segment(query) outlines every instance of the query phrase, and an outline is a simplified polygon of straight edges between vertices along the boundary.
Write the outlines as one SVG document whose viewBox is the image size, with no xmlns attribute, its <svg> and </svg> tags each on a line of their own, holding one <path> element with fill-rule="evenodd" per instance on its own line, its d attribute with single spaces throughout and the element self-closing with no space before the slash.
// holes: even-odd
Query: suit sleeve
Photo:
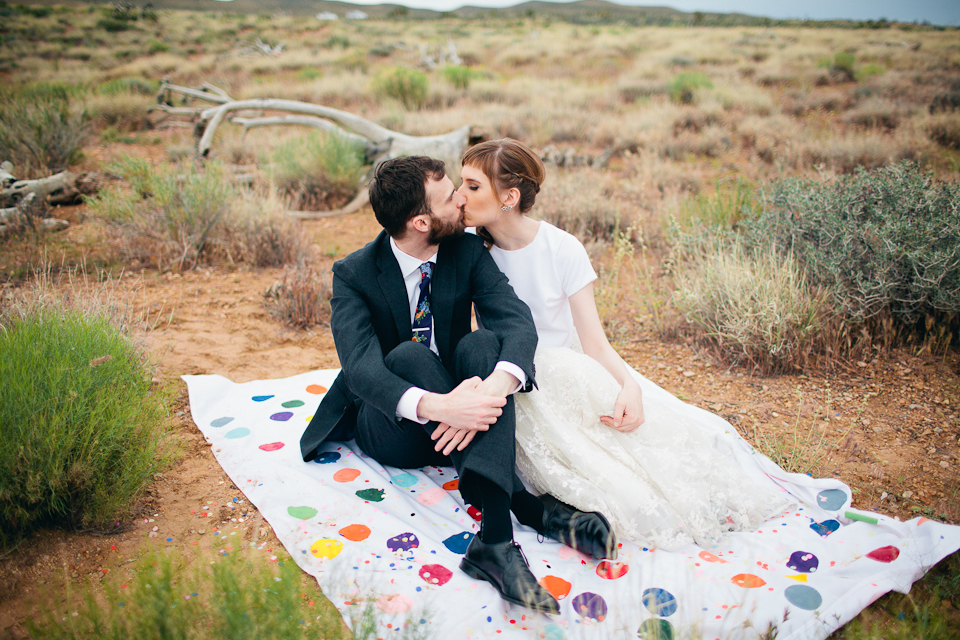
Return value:
<svg viewBox="0 0 960 640">
<path fill-rule="evenodd" d="M 535 385 L 533 362 L 537 344 L 537 334 L 532 315 L 526 304 L 519 299 L 510 285 L 507 278 L 499 269 L 487 250 L 482 249 L 473 265 L 471 276 L 471 283 L 473 290 L 473 303 L 485 329 L 492 331 L 499 339 L 501 346 L 500 359 L 518 365 L 527 376 L 527 391 Z"/>
<path fill-rule="evenodd" d="M 394 417 L 401 397 L 412 385 L 387 369 L 380 343 L 373 328 L 371 309 L 357 287 L 352 286 L 346 278 L 340 276 L 335 268 L 333 279 L 331 305 L 331 328 L 347 387 L 366 403 L 370 404 L 386 415 Z"/>
</svg>

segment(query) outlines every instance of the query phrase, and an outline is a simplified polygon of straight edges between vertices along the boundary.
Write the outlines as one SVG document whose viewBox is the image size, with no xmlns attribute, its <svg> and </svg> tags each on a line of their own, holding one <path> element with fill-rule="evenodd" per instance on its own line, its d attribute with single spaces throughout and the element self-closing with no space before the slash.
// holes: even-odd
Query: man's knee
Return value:
<svg viewBox="0 0 960 640">
<path fill-rule="evenodd" d="M 499 359 L 501 346 L 499 340 L 493 332 L 484 329 L 480 329 L 469 334 L 462 339 L 457 346 L 455 354 L 456 370 L 459 377 L 463 379 L 474 376 L 485 378 L 490 375 Z"/>
<path fill-rule="evenodd" d="M 416 386 L 426 390 L 441 393 L 448 393 L 453 387 L 450 376 L 437 355 L 422 343 L 411 341 L 406 341 L 394 348 L 384 359 L 385 365 L 391 372 Z"/>
</svg>

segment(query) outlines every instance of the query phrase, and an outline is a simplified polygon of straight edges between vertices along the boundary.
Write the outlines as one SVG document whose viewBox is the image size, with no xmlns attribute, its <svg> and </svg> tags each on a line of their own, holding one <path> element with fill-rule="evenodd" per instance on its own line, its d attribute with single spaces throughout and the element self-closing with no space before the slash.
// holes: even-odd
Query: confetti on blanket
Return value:
<svg viewBox="0 0 960 640">
<path fill-rule="evenodd" d="M 753 532 L 727 534 L 716 547 L 707 549 L 692 545 L 670 553 L 624 542 L 616 562 L 597 562 L 551 540 L 539 542 L 535 531 L 515 523 L 515 536 L 540 582 L 560 601 L 561 614 L 551 617 L 505 603 L 489 584 L 469 578 L 457 568 L 469 541 L 478 530 L 479 513 L 462 502 L 454 468 L 397 469 L 383 466 L 361 453 L 354 443 L 329 443 L 313 462 L 302 462 L 298 440 L 337 370 L 321 370 L 283 379 L 234 383 L 220 376 L 186 376 L 193 419 L 209 441 L 222 468 L 263 515 L 299 566 L 317 579 L 325 595 L 338 607 L 348 625 L 370 598 L 381 612 L 378 636 L 387 640 L 420 629 L 430 638 L 543 638 L 549 640 L 581 638 L 755 638 L 775 627 L 778 640 L 825 638 L 889 590 L 905 592 L 935 563 L 960 548 L 960 528 L 920 518 L 906 522 L 851 508 L 851 490 L 839 481 L 787 473 L 751 448 L 723 418 L 682 402 L 637 373 L 645 398 L 677 403 L 699 421 L 717 448 L 728 449 L 757 482 L 775 482 L 797 500 L 797 506 Z"/>
</svg>

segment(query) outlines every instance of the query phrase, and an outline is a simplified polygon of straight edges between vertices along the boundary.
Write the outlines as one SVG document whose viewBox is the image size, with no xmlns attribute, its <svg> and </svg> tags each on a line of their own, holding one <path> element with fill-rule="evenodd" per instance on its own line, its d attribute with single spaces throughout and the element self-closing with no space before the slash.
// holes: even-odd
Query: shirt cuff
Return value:
<svg viewBox="0 0 960 640">
<path fill-rule="evenodd" d="M 396 409 L 396 414 L 398 419 L 405 418 L 420 424 L 426 424 L 429 420 L 418 416 L 417 411 L 418 405 L 423 396 L 427 393 L 426 390 L 416 387 L 411 387 L 401 396 Z"/>
<path fill-rule="evenodd" d="M 515 393 L 521 390 L 525 387 L 527 379 L 523 370 L 517 365 L 513 363 L 505 361 L 499 361 L 495 366 L 495 370 L 502 370 L 512 375 L 518 379 L 519 383 L 518 385 L 511 393 Z"/>
</svg>

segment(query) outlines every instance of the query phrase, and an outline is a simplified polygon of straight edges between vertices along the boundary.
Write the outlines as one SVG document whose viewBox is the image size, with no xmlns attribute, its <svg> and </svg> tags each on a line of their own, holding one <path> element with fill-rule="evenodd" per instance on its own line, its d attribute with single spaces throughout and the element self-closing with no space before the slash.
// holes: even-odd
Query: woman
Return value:
<svg viewBox="0 0 960 640">
<path fill-rule="evenodd" d="M 489 242 L 491 254 L 521 299 L 530 306 L 539 336 L 536 364 L 538 390 L 517 395 L 517 462 L 523 476 L 537 489 L 585 511 L 597 511 L 608 517 L 619 537 L 670 550 L 692 542 L 712 547 L 727 530 L 754 530 L 761 522 L 783 511 L 790 504 L 776 488 L 748 479 L 730 455 L 721 453 L 690 418 L 667 407 L 644 405 L 640 386 L 606 338 L 594 301 L 593 281 L 597 278 L 583 245 L 571 235 L 547 223 L 528 217 L 545 176 L 543 163 L 529 148 L 511 138 L 481 143 L 464 154 L 460 193 L 466 197 L 463 220 Z"/>
</svg>

